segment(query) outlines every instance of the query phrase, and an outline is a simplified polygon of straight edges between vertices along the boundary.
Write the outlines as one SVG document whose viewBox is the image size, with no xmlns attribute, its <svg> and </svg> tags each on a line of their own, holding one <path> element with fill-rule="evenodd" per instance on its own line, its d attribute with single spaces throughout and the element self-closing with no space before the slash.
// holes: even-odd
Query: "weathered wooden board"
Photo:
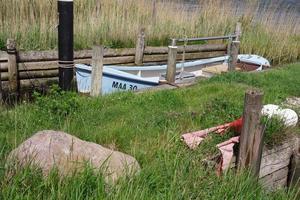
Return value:
<svg viewBox="0 0 300 200">
<path fill-rule="evenodd" d="M 185 60 L 191 60 L 200 59 L 211 58 L 221 56 L 223 56 L 227 53 L 224 51 L 217 51 L 215 52 L 208 52 L 190 53 L 186 53 L 185 56 Z M 165 61 L 165 63 L 168 59 L 168 54 L 161 54 L 157 55 L 153 54 L 155 55 L 144 55 L 144 63 L 153 62 L 158 62 Z M 183 55 L 181 54 L 177 54 L 177 58 L 176 56 L 177 61 L 181 61 Z"/>
<path fill-rule="evenodd" d="M 57 61 L 58 59 L 58 52 L 56 51 L 30 51 L 26 52 L 19 52 L 18 55 L 19 62 L 25 62 L 44 61 Z M 134 56 L 135 52 L 135 49 L 128 49 L 124 48 L 126 49 L 105 49 L 104 54 L 105 57 L 115 57 L 130 56 Z M 74 54 L 74 59 L 79 59 L 92 58 L 92 50 L 82 50 L 80 51 L 75 51 Z"/>
<path fill-rule="evenodd" d="M 8 61 L 8 57 L 7 52 L 4 51 L 0 51 L 0 62 L 7 62 Z"/>
<path fill-rule="evenodd" d="M 58 53 L 55 49 L 50 51 L 30 51 L 24 52 L 20 51 L 18 54 L 18 58 L 20 62 L 24 62 L 45 61 L 51 61 L 58 60 Z M 206 44 L 204 45 L 190 45 L 184 48 L 187 53 L 198 52 L 222 51 L 227 51 L 227 44 Z M 131 56 L 135 56 L 135 48 L 112 49 L 108 48 L 104 50 L 104 57 L 112 57 Z M 146 55 L 153 54 L 168 54 L 168 47 L 146 47 L 144 52 Z M 92 57 L 92 50 L 81 50 L 74 52 L 74 59 L 83 59 Z M 0 51 L 0 60 L 7 61 L 7 56 L 6 52 Z M 178 47 L 178 53 L 182 53 L 184 49 L 183 45 Z"/>
<path fill-rule="evenodd" d="M 181 53 L 185 50 L 186 53 L 204 52 L 223 51 L 227 51 L 227 45 L 225 44 L 206 44 L 204 45 L 190 45 L 185 47 L 183 46 L 178 46 L 177 52 L 180 53 Z M 167 54 L 168 52 L 168 47 L 146 47 L 144 53 L 153 55 L 154 54 Z"/>
<path fill-rule="evenodd" d="M 260 181 L 264 187 L 265 186 L 267 188 L 272 190 L 285 187 L 287 186 L 287 182 L 289 169 L 287 165 L 286 167 L 285 167 L 273 172 L 268 175 L 261 178 Z"/>
</svg>

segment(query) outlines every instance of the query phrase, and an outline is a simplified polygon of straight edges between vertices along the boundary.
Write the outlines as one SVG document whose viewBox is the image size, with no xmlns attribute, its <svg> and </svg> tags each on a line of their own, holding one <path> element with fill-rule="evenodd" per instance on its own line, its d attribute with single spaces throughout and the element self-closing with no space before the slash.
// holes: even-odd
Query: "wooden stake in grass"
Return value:
<svg viewBox="0 0 300 200">
<path fill-rule="evenodd" d="M 95 46 L 93 47 L 92 64 L 92 72 L 91 87 L 91 91 L 90 95 L 96 97 L 100 95 L 101 95 L 102 85 L 103 66 L 103 58 L 104 50 L 103 46 Z"/>
<path fill-rule="evenodd" d="M 261 114 L 263 94 L 262 92 L 253 90 L 246 91 L 245 97 L 243 119 L 243 123 L 242 130 L 240 138 L 240 145 L 238 159 L 238 169 L 241 170 L 247 168 L 251 170 L 256 177 L 260 176 L 259 175 L 262 154 L 263 140 L 264 135 L 263 131 L 263 127 L 261 124 Z"/>
<path fill-rule="evenodd" d="M 169 46 L 168 49 L 169 47 L 168 56 L 168 61 L 166 77 L 167 82 L 171 83 L 175 83 L 176 69 L 176 64 L 177 50 L 177 46 Z"/>
<path fill-rule="evenodd" d="M 230 44 L 229 56 L 229 60 L 228 67 L 229 71 L 235 71 L 238 60 L 238 56 L 240 44 L 240 41 L 232 41 Z"/>
<path fill-rule="evenodd" d="M 15 40 L 11 39 L 8 39 L 7 41 L 7 45 L 8 63 L 8 67 L 9 85 L 9 92 L 12 94 L 17 94 L 18 90 L 18 76 L 17 57 L 16 44 Z"/>
<path fill-rule="evenodd" d="M 142 65 L 143 63 L 144 52 L 145 46 L 145 30 L 143 27 L 140 31 L 140 32 L 137 39 L 136 47 L 135 60 L 135 64 L 138 65 Z"/>
</svg>

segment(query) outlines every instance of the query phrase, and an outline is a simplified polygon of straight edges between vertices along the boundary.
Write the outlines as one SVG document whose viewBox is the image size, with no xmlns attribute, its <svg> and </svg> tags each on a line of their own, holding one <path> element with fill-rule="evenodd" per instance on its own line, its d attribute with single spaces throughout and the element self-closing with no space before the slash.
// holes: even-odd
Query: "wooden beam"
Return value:
<svg viewBox="0 0 300 200">
<path fill-rule="evenodd" d="M 18 56 L 20 62 L 27 62 L 46 61 L 57 61 L 58 59 L 58 55 L 57 51 L 29 51 L 25 52 L 19 52 Z M 105 49 L 104 52 L 104 57 L 115 57 L 130 56 L 134 56 L 135 54 L 135 49 L 131 48 L 126 48 L 122 49 Z M 74 59 L 83 59 L 92 58 L 92 50 L 81 50 L 79 51 L 75 51 L 74 54 Z"/>
<path fill-rule="evenodd" d="M 137 65 L 141 65 L 143 64 L 143 60 L 145 45 L 145 30 L 143 27 L 140 31 L 140 32 L 137 39 L 136 45 L 135 60 L 135 64 Z"/>
<path fill-rule="evenodd" d="M 168 60 L 167 69 L 166 78 L 167 82 L 171 83 L 175 83 L 176 69 L 176 63 L 177 51 L 177 47 L 175 46 L 169 46 Z"/>
<path fill-rule="evenodd" d="M 94 97 L 101 95 L 102 85 L 103 64 L 103 58 L 104 50 L 102 46 L 94 46 L 93 49 L 92 65 L 91 80 L 91 90 L 90 95 Z"/>
<path fill-rule="evenodd" d="M 216 57 L 221 56 L 225 56 L 226 54 L 226 52 L 224 51 L 219 51 L 215 52 L 208 52 L 190 53 L 186 53 L 185 56 L 185 60 L 190 60 L 203 59 Z M 168 59 L 168 54 L 162 54 L 160 55 L 145 55 L 144 58 L 144 63 L 152 62 L 156 62 L 167 61 Z M 182 54 L 178 54 L 177 53 L 176 58 L 177 61 L 182 60 Z"/>
<path fill-rule="evenodd" d="M 185 47 L 185 52 L 188 53 L 204 52 L 223 51 L 227 51 L 227 45 L 225 44 L 205 44 L 201 45 L 189 45 Z M 157 54 L 167 54 L 168 52 L 168 47 L 145 47 L 145 52 L 144 50 L 145 55 L 152 54 L 150 55 Z M 184 47 L 182 46 L 178 46 L 177 52 L 180 53 L 182 53 L 184 49 Z"/>
<path fill-rule="evenodd" d="M 261 118 L 261 114 L 263 94 L 262 92 L 255 90 L 250 90 L 246 92 L 245 97 L 244 105 L 243 122 L 242 130 L 240 138 L 240 143 L 238 159 L 238 169 L 241 170 L 247 168 L 251 170 L 254 176 L 258 177 L 259 175 L 262 154 L 263 144 L 263 127 L 260 122 Z"/>
</svg>

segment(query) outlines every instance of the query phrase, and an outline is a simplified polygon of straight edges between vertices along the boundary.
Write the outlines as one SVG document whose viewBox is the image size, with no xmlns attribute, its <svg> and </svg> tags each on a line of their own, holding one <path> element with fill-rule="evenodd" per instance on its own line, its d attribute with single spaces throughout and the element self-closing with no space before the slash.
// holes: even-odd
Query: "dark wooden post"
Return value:
<svg viewBox="0 0 300 200">
<path fill-rule="evenodd" d="M 8 39 L 7 41 L 7 45 L 8 63 L 8 67 L 9 85 L 9 90 L 10 94 L 17 95 L 18 91 L 18 74 L 17 59 L 17 55 L 16 44 L 15 40 L 11 39 Z"/>
<path fill-rule="evenodd" d="M 145 46 L 145 30 L 143 27 L 140 31 L 140 32 L 137 39 L 136 47 L 135 60 L 135 64 L 138 65 L 142 65 L 143 63 L 144 52 Z"/>
<path fill-rule="evenodd" d="M 73 76 L 74 78 L 74 72 L 73 68 L 74 64 L 73 39 L 73 34 L 74 30 L 73 23 L 73 0 L 58 0 L 57 8 L 59 16 L 58 37 L 58 43 L 59 65 L 59 85 L 62 90 L 71 90 L 72 86 Z"/>
<path fill-rule="evenodd" d="M 169 49 L 168 52 L 168 61 L 166 77 L 167 82 L 171 83 L 175 83 L 176 69 L 176 64 L 177 50 L 177 46 L 169 46 L 168 49 Z"/>
<path fill-rule="evenodd" d="M 95 97 L 101 95 L 102 89 L 102 84 L 103 66 L 103 60 L 104 50 L 103 46 L 95 46 L 93 47 L 92 64 L 92 68 L 91 87 L 91 91 L 90 95 Z"/>
<path fill-rule="evenodd" d="M 262 107 L 263 93 L 259 91 L 254 90 L 250 90 L 246 92 L 245 97 L 243 119 L 243 123 L 242 130 L 240 138 L 240 143 L 238 159 L 238 169 L 241 170 L 247 168 L 251 170 L 254 176 L 258 177 L 259 175 L 262 153 L 264 132 L 261 123 L 261 111 Z"/>
<path fill-rule="evenodd" d="M 228 67 L 229 71 L 235 71 L 238 60 L 238 56 L 240 44 L 240 41 L 232 41 L 230 44 L 229 56 L 229 60 Z"/>
</svg>

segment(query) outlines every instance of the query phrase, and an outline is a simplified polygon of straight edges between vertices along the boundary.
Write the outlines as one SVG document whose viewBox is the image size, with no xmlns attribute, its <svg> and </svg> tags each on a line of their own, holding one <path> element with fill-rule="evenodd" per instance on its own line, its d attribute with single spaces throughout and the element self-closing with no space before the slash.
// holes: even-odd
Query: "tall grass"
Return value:
<svg viewBox="0 0 300 200">
<path fill-rule="evenodd" d="M 280 104 L 287 96 L 300 96 L 300 64 L 296 64 L 259 74 L 231 73 L 203 81 L 194 86 L 177 90 L 150 92 L 137 95 L 128 92 L 114 94 L 98 98 L 91 98 L 70 93 L 68 95 L 52 91 L 50 96 L 37 97 L 34 103 L 23 104 L 0 113 L 0 199 L 217 199 L 287 199 L 296 200 L 298 188 L 288 191 L 282 190 L 270 193 L 266 191 L 251 177 L 246 174 L 238 176 L 230 172 L 222 177 L 217 177 L 213 169 L 205 169 L 201 160 L 217 151 L 215 145 L 230 137 L 229 133 L 223 136 L 212 135 L 205 140 L 196 151 L 189 151 L 180 140 L 180 134 L 189 131 L 202 129 L 236 119 L 242 115 L 243 107 L 244 91 L 248 88 L 254 87 L 262 89 L 265 95 L 263 103 L 271 103 Z M 94 142 L 135 156 L 143 169 L 135 178 L 122 180 L 116 185 L 112 187 L 106 185 L 100 175 L 96 175 L 88 168 L 83 173 L 62 179 L 54 172 L 49 177 L 43 178 L 41 172 L 33 169 L 26 169 L 18 171 L 14 177 L 10 179 L 5 175 L 6 168 L 5 163 L 9 152 L 34 133 L 44 129 L 61 130 L 74 135 L 84 140 Z M 266 137 L 270 139 L 275 137 L 267 132 Z"/>
<path fill-rule="evenodd" d="M 294 12 L 286 12 L 287 14 L 275 18 L 276 14 L 276 10 L 269 8 L 259 9 L 257 1 L 249 1 L 245 7 L 247 9 L 237 9 L 233 0 L 224 1 L 220 0 L 199 0 L 199 8 L 190 10 L 181 4 L 175 3 L 180 0 L 157 1 L 155 9 L 151 0 L 75 0 L 75 45 L 76 49 L 90 48 L 93 43 L 100 43 L 112 47 L 130 47 L 134 46 L 137 32 L 142 27 L 146 27 L 148 45 L 158 45 L 167 44 L 169 37 L 182 37 L 207 36 L 228 34 L 232 32 L 237 21 L 241 21 L 243 25 L 242 52 L 249 53 L 256 53 L 265 56 L 276 63 L 283 62 L 290 62 L 299 59 L 300 55 L 300 21 Z M 57 22 L 56 0 L 0 0 L 0 46 L 4 46 L 5 40 L 9 37 L 16 38 L 21 49 L 52 49 L 56 48 L 57 34 Z"/>
</svg>

